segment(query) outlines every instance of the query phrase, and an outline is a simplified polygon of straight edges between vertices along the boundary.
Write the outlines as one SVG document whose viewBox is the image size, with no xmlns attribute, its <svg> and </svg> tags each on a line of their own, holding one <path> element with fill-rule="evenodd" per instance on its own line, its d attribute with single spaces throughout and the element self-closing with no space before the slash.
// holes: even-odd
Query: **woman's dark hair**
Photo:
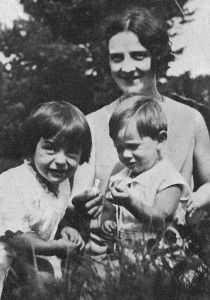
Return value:
<svg viewBox="0 0 210 300">
<path fill-rule="evenodd" d="M 132 32 L 137 35 L 139 41 L 148 51 L 152 58 L 152 67 L 158 77 L 168 70 L 168 62 L 174 60 L 174 55 L 172 54 L 171 45 L 167 31 L 166 27 L 148 9 L 141 7 L 136 8 L 128 9 L 120 13 L 107 18 L 103 36 L 105 41 L 107 50 L 110 39 L 117 34 L 121 32 L 128 31 Z"/>
<path fill-rule="evenodd" d="M 116 108 L 111 117 L 109 123 L 109 134 L 113 141 L 116 141 L 119 131 L 123 128 L 128 126 L 131 121 L 134 127 L 135 125 L 140 137 L 149 137 L 154 140 L 158 140 L 160 136 L 159 133 L 163 131 L 167 132 L 167 121 L 166 116 L 161 107 L 159 103 L 151 98 L 143 96 L 137 95 L 138 96 L 133 96 L 125 100 Z"/>
<path fill-rule="evenodd" d="M 73 152 L 76 152 L 81 149 L 82 153 L 80 163 L 88 162 L 90 155 L 92 145 L 91 134 L 89 126 L 82 112 L 78 108 L 71 104 L 66 102 L 46 102 L 46 103 L 39 105 L 24 122 L 22 128 L 23 142 L 24 152 L 26 157 L 33 158 L 37 145 L 41 138 L 49 139 L 54 138 L 55 143 L 59 146 L 63 146 Z"/>
</svg>

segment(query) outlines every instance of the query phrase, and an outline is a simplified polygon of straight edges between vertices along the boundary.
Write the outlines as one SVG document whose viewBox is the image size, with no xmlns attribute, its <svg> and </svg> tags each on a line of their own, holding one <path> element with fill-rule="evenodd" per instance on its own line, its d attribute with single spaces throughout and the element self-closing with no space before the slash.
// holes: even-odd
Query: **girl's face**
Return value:
<svg viewBox="0 0 210 300">
<path fill-rule="evenodd" d="M 133 123 L 132 123 L 127 126 L 122 128 L 119 132 L 116 140 L 114 143 L 117 150 L 120 161 L 133 172 L 139 174 L 148 170 L 154 166 L 160 159 L 160 151 L 162 148 L 163 143 L 162 143 L 147 136 L 141 138 L 136 128 Z"/>
<path fill-rule="evenodd" d="M 118 86 L 125 94 L 130 93 L 140 93 L 145 95 L 149 94 L 155 80 L 155 73 L 151 69 L 151 57 L 148 52 L 146 48 L 142 46 L 138 39 L 137 35 L 130 31 L 124 31 L 126 32 L 121 32 L 113 36 L 109 41 L 109 59 L 111 71 L 113 77 Z"/>
<path fill-rule="evenodd" d="M 34 164 L 37 171 L 39 175 L 52 184 L 57 184 L 63 182 L 64 180 L 73 176 L 79 164 L 82 152 L 80 149 L 77 153 L 72 153 L 70 149 L 66 149 L 65 147 L 56 145 L 53 139 L 47 139 L 41 138 L 37 145 L 34 156 Z"/>
</svg>

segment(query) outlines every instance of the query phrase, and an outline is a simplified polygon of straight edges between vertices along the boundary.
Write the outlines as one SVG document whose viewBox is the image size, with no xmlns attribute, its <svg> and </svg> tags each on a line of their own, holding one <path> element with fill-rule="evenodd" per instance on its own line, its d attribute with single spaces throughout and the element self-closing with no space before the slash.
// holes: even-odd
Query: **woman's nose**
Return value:
<svg viewBox="0 0 210 300">
<path fill-rule="evenodd" d="M 121 68 L 122 72 L 128 73 L 133 72 L 136 70 L 135 62 L 131 59 L 133 58 L 127 57 L 126 57 L 122 63 L 122 64 Z"/>
</svg>

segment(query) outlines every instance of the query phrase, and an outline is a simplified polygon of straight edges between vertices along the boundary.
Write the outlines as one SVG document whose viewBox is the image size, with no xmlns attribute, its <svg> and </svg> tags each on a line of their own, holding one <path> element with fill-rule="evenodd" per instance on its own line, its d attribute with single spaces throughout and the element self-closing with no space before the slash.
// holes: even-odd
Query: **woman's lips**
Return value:
<svg viewBox="0 0 210 300">
<path fill-rule="evenodd" d="M 120 78 L 127 81 L 132 81 L 138 79 L 142 78 L 141 77 L 140 75 L 136 76 L 121 76 Z"/>
</svg>

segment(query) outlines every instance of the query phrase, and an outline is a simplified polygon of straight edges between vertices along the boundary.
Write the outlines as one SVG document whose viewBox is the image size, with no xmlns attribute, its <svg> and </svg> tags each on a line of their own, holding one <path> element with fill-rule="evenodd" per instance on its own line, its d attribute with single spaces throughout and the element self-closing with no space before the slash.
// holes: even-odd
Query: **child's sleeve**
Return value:
<svg viewBox="0 0 210 300">
<path fill-rule="evenodd" d="M 23 194 L 20 188 L 14 185 L 12 178 L 5 178 L 1 175 L 0 182 L 0 235 L 4 235 L 7 230 L 14 232 L 20 231 L 25 232 L 31 231 L 28 224 L 24 202 Z"/>
<path fill-rule="evenodd" d="M 181 188 L 181 192 L 180 201 L 185 201 L 189 200 L 190 196 L 191 196 L 191 192 L 190 188 L 187 183 L 183 177 L 178 171 L 174 170 L 171 170 L 173 171 L 167 173 L 167 177 L 164 178 L 161 183 L 159 187 L 158 192 L 159 192 L 171 186 L 179 185 Z"/>
<path fill-rule="evenodd" d="M 163 190 L 171 186 L 178 185 L 181 187 L 181 195 L 179 201 L 178 206 L 174 215 L 174 219 L 176 220 L 178 224 L 180 224 L 184 225 L 186 222 L 185 218 L 186 214 L 187 206 L 187 202 L 190 198 L 192 193 L 187 183 L 179 172 L 178 171 L 176 172 L 169 172 L 167 178 L 165 178 L 159 188 L 159 191 Z"/>
</svg>

